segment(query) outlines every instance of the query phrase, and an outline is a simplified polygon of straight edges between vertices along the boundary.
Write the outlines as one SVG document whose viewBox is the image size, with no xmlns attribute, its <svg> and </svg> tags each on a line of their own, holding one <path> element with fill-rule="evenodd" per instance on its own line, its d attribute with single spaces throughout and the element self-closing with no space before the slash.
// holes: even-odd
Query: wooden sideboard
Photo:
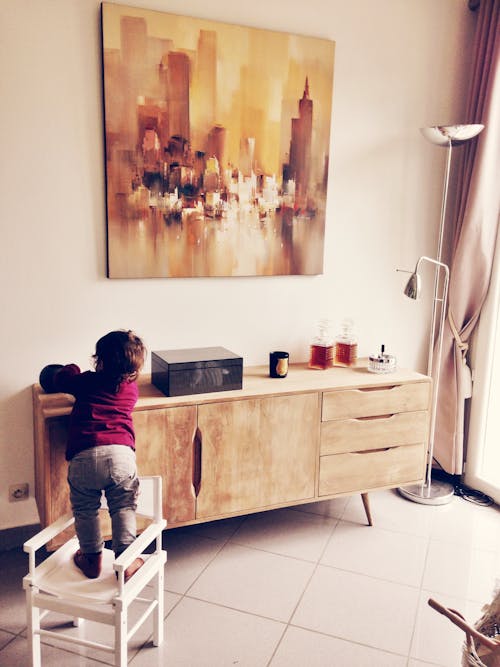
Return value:
<svg viewBox="0 0 500 667">
<path fill-rule="evenodd" d="M 387 375 L 372 374 L 366 368 L 366 360 L 360 360 L 355 368 L 333 368 L 325 371 L 311 370 L 304 364 L 291 365 L 287 378 L 271 379 L 267 367 L 253 367 L 244 369 L 243 388 L 238 390 L 167 398 L 150 383 L 150 375 L 140 376 L 140 396 L 134 412 L 139 474 L 162 474 L 164 512 L 169 528 L 358 493 L 366 495 L 369 491 L 416 483 L 424 479 L 428 438 L 431 385 L 430 377 L 402 369 Z M 64 393 L 47 394 L 37 384 L 33 385 L 36 498 L 42 527 L 69 510 L 65 454 L 68 421 L 74 398 Z"/>
</svg>

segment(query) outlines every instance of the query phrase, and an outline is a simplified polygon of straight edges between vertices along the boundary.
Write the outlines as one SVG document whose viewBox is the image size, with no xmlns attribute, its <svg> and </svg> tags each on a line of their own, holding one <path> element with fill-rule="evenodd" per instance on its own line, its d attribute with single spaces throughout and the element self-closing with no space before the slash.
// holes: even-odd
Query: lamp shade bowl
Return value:
<svg viewBox="0 0 500 667">
<path fill-rule="evenodd" d="M 461 124 L 457 125 L 449 125 L 425 127 L 420 129 L 424 137 L 432 143 L 443 146 L 448 146 L 450 142 L 453 146 L 461 144 L 478 135 L 484 128 L 484 124 Z"/>
</svg>

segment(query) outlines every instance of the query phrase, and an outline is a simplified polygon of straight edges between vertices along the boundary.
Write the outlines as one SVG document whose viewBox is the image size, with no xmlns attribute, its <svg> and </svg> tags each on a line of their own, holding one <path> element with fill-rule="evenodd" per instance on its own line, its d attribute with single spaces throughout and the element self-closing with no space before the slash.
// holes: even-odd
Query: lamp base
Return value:
<svg viewBox="0 0 500 667">
<path fill-rule="evenodd" d="M 406 499 L 420 504 L 433 505 L 441 505 L 448 504 L 454 498 L 454 486 L 447 482 L 440 480 L 432 480 L 430 484 L 418 484 L 405 487 L 401 487 L 397 489 L 400 495 Z"/>
</svg>

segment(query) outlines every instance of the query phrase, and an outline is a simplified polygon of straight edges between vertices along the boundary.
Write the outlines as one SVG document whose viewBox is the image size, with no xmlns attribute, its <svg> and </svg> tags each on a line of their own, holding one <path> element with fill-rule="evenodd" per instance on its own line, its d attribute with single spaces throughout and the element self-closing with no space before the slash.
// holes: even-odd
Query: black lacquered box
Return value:
<svg viewBox="0 0 500 667">
<path fill-rule="evenodd" d="M 243 358 L 222 347 L 209 347 L 207 348 L 198 348 L 156 351 L 152 351 L 152 383 L 167 396 L 175 396 L 242 389 Z"/>
</svg>

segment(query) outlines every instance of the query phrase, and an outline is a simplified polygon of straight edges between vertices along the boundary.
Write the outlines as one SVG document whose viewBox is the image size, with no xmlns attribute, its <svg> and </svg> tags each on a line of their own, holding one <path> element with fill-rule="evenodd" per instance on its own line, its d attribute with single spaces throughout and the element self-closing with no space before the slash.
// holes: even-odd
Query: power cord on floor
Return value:
<svg viewBox="0 0 500 667">
<path fill-rule="evenodd" d="M 471 488 L 459 482 L 454 484 L 454 494 L 472 503 L 482 506 L 488 506 L 492 505 L 494 501 L 491 497 L 480 491 Z"/>
<path fill-rule="evenodd" d="M 454 488 L 454 495 L 474 504 L 486 507 L 494 504 L 494 500 L 491 497 L 480 491 L 472 488 L 462 483 L 459 475 L 450 475 L 441 469 L 433 468 L 433 476 L 434 476 L 452 484 Z M 434 462 L 439 464 L 434 458 Z"/>
</svg>

